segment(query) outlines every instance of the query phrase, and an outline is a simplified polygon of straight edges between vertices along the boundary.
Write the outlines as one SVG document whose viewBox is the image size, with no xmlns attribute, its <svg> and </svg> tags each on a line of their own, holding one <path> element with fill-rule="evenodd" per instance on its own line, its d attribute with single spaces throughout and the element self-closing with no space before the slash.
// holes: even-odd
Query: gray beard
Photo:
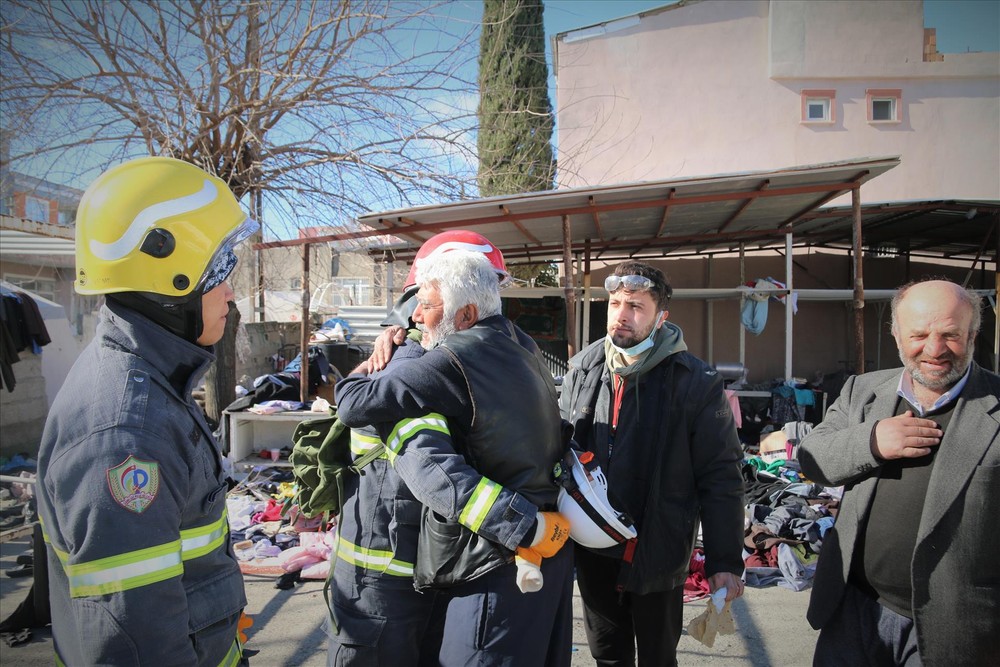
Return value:
<svg viewBox="0 0 1000 667">
<path fill-rule="evenodd" d="M 910 375 L 913 381 L 929 389 L 937 391 L 946 390 L 958 382 L 965 374 L 972 360 L 974 349 L 971 345 L 963 358 L 952 358 L 952 368 L 942 376 L 929 376 L 921 372 L 918 363 L 905 358 L 900 351 L 900 357 L 905 369 Z"/>
<path fill-rule="evenodd" d="M 447 318 L 443 318 L 436 328 L 428 330 L 429 335 L 427 344 L 423 346 L 428 350 L 435 348 L 441 344 L 447 337 L 457 332 L 453 321 Z"/>
</svg>

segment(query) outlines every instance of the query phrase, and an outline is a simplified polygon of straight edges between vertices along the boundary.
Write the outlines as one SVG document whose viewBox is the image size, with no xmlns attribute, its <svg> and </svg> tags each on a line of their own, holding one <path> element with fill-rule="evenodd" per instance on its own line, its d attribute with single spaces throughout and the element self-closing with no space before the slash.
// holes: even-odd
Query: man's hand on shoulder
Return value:
<svg viewBox="0 0 1000 667">
<path fill-rule="evenodd" d="M 383 330 L 373 344 L 373 351 L 367 362 L 369 372 L 376 372 L 384 369 L 388 364 L 393 354 L 396 347 L 403 344 L 406 338 L 406 329 L 397 325 L 391 325 Z"/>
<path fill-rule="evenodd" d="M 939 444 L 943 433 L 935 421 L 913 416 L 912 411 L 907 410 L 904 414 L 881 420 L 876 425 L 870 443 L 872 454 L 883 461 L 902 458 L 916 458 L 930 454 L 931 448 Z"/>
</svg>

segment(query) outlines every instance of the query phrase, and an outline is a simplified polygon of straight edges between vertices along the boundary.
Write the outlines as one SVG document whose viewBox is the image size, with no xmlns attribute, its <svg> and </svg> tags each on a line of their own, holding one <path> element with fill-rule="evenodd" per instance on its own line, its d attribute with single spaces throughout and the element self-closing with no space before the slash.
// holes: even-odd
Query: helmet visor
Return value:
<svg viewBox="0 0 1000 667">
<path fill-rule="evenodd" d="M 239 225 L 222 241 L 208 264 L 196 290 L 200 293 L 206 293 L 220 284 L 228 278 L 238 261 L 233 248 L 257 231 L 260 227 L 259 223 L 252 218 L 248 217 Z"/>
</svg>

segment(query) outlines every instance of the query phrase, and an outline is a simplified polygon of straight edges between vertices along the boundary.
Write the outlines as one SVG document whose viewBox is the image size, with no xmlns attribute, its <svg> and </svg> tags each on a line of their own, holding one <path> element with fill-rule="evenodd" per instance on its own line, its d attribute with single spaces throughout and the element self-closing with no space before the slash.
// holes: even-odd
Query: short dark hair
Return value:
<svg viewBox="0 0 1000 667">
<path fill-rule="evenodd" d="M 659 310 L 666 310 L 673 292 L 672 288 L 665 274 L 657 268 L 641 262 L 630 260 L 618 265 L 614 270 L 613 275 L 621 276 L 630 275 L 638 275 L 648 278 L 654 283 L 653 287 L 649 290 Z"/>
</svg>

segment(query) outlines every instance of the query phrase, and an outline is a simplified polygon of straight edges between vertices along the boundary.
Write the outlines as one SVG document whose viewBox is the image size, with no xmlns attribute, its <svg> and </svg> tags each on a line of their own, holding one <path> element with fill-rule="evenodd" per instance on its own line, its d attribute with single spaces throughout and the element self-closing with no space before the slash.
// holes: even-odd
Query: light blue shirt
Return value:
<svg viewBox="0 0 1000 667">
<path fill-rule="evenodd" d="M 920 403 L 916 398 L 913 391 L 913 381 L 911 376 L 904 370 L 901 376 L 897 390 L 897 394 L 917 409 L 918 416 L 922 417 L 926 414 L 947 405 L 957 399 L 967 382 L 971 372 L 971 362 L 965 373 L 959 381 L 950 389 L 939 397 L 928 409 L 924 409 Z"/>
</svg>

